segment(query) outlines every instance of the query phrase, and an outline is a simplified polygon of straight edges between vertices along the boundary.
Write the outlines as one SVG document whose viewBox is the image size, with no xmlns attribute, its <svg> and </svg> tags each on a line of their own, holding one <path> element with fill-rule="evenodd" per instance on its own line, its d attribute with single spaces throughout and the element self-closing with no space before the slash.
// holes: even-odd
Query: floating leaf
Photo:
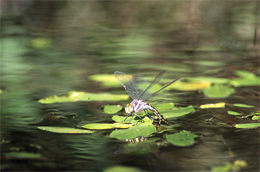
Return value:
<svg viewBox="0 0 260 172">
<path fill-rule="evenodd" d="M 195 111 L 196 110 L 192 107 L 194 106 L 189 105 L 191 106 L 178 108 L 173 108 L 172 110 L 164 112 L 161 112 L 161 114 L 165 119 L 170 118 L 178 117 L 183 116 Z"/>
<path fill-rule="evenodd" d="M 171 143 L 176 146 L 180 146 L 182 147 L 189 146 L 193 145 L 195 141 L 194 138 L 200 137 L 199 136 L 188 131 L 183 130 L 183 131 L 180 132 L 175 134 L 166 135 L 166 139 Z"/>
<path fill-rule="evenodd" d="M 121 86 L 119 82 L 116 79 L 114 75 L 115 74 L 98 74 L 94 75 L 91 75 L 89 78 L 91 79 L 89 80 L 101 82 L 103 86 L 110 87 L 119 87 Z"/>
<path fill-rule="evenodd" d="M 163 103 L 154 105 L 155 108 L 159 111 L 163 111 L 171 109 L 174 107 L 174 103 L 170 102 L 171 103 Z"/>
<path fill-rule="evenodd" d="M 112 117 L 112 120 L 116 121 L 114 122 L 125 123 L 129 123 L 137 125 L 140 124 L 145 123 L 150 124 L 154 123 L 152 122 L 154 121 L 149 118 L 145 116 L 145 117 L 141 119 L 138 117 L 134 115 L 133 119 L 131 121 L 132 116 L 129 116 L 127 119 L 125 116 L 121 116 L 115 115 Z"/>
<path fill-rule="evenodd" d="M 245 71 L 236 71 L 235 74 L 243 78 L 233 79 L 230 81 L 230 85 L 237 87 L 246 86 L 259 86 L 260 84 L 260 77 L 256 76 L 252 73 Z"/>
<path fill-rule="evenodd" d="M 235 89 L 227 85 L 221 85 L 217 84 L 203 90 L 203 92 L 207 97 L 214 98 L 224 98 L 229 96 L 234 93 L 235 93 Z"/>
<path fill-rule="evenodd" d="M 255 107 L 253 105 L 239 104 L 233 104 L 233 106 L 237 107 L 250 108 Z"/>
<path fill-rule="evenodd" d="M 58 127 L 42 126 L 38 126 L 40 127 L 36 127 L 41 130 L 48 131 L 56 133 L 62 133 L 77 134 L 92 133 L 96 132 L 94 131 L 87 130 L 81 129 L 72 128 L 66 127 Z"/>
<path fill-rule="evenodd" d="M 108 114 L 114 114 L 121 110 L 122 108 L 122 106 L 118 105 L 105 105 L 104 108 L 104 112 Z"/>
<path fill-rule="evenodd" d="M 240 169 L 247 166 L 247 162 L 242 160 L 237 160 L 233 162 L 235 163 L 231 164 L 230 162 L 226 162 L 225 164 L 220 166 L 216 166 L 211 168 L 211 172 L 221 172 L 219 171 L 223 172 L 236 171 L 240 171 Z"/>
<path fill-rule="evenodd" d="M 235 127 L 238 128 L 253 128 L 260 127 L 260 123 L 246 123 L 244 124 L 236 124 Z"/>
<path fill-rule="evenodd" d="M 69 95 L 63 96 L 53 96 L 38 100 L 39 103 L 49 104 L 54 103 L 73 102 L 78 101 L 114 101 L 125 100 L 129 99 L 129 96 L 127 95 L 116 95 L 108 93 L 89 93 L 72 91 L 67 94 Z"/>
<path fill-rule="evenodd" d="M 215 108 L 224 108 L 226 103 L 222 102 L 214 104 L 208 104 L 200 105 L 201 110 L 202 109 Z"/>
<path fill-rule="evenodd" d="M 3 157 L 4 156 L 11 158 L 28 159 L 42 158 L 41 154 L 30 153 L 26 152 L 11 152 L 7 153 L 3 153 Z"/>
<path fill-rule="evenodd" d="M 112 124 L 102 123 L 91 123 L 89 124 L 83 125 L 82 128 L 91 129 L 106 129 L 121 128 L 129 128 L 133 126 L 132 124 L 128 124 L 116 123 Z"/>
<path fill-rule="evenodd" d="M 186 79 L 189 81 L 201 81 L 199 82 L 204 81 L 206 81 L 211 83 L 220 84 L 225 84 L 229 82 L 229 79 L 223 78 L 219 78 L 211 77 L 204 76 L 200 77 L 187 77 Z"/>
<path fill-rule="evenodd" d="M 137 168 L 133 167 L 119 166 L 115 166 L 108 168 L 103 171 L 106 172 L 145 172 Z"/>
<path fill-rule="evenodd" d="M 168 88 L 173 89 L 185 91 L 189 91 L 200 90 L 207 88 L 211 85 L 211 83 L 207 81 L 203 81 L 191 82 L 184 82 L 178 81 L 176 82 L 168 87 Z"/>
<path fill-rule="evenodd" d="M 260 120 L 260 116 L 258 115 L 256 115 L 252 117 L 252 120 Z"/>
<path fill-rule="evenodd" d="M 238 112 L 232 111 L 228 111 L 228 114 L 231 115 L 242 115 Z"/>
<path fill-rule="evenodd" d="M 156 129 L 154 125 L 150 124 L 142 124 L 140 125 L 134 126 L 128 129 L 118 129 L 114 131 L 110 134 L 110 137 L 120 139 L 130 139 L 135 138 L 139 136 L 144 136 L 144 137 L 148 136 L 153 133 L 156 132 Z"/>
</svg>

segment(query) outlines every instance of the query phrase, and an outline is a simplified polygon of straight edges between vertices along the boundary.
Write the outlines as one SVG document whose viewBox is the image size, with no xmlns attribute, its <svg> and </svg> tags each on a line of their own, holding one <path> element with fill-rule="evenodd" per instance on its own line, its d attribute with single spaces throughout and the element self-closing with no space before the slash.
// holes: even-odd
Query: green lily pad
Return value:
<svg viewBox="0 0 260 172">
<path fill-rule="evenodd" d="M 203 90 L 204 95 L 208 96 L 206 97 L 215 98 L 224 98 L 229 96 L 234 93 L 235 93 L 235 89 L 227 85 L 222 85 L 216 84 L 218 85 L 214 85 Z"/>
<path fill-rule="evenodd" d="M 129 128 L 133 126 L 132 124 L 128 124 L 116 123 L 112 124 L 102 123 L 92 123 L 84 125 L 83 124 L 82 128 L 91 129 L 98 129 L 96 130 L 101 129 L 106 129 L 121 128 Z"/>
<path fill-rule="evenodd" d="M 3 157 L 4 156 L 11 158 L 27 159 L 27 158 L 31 159 L 35 159 L 42 158 L 41 154 L 30 153 L 26 152 L 9 152 L 7 153 L 3 153 Z"/>
<path fill-rule="evenodd" d="M 114 101 L 125 100 L 129 99 L 129 96 L 127 95 L 116 95 L 108 93 L 89 93 L 72 91 L 67 94 L 69 95 L 63 96 L 53 96 L 45 98 L 38 100 L 39 103 L 47 104 L 56 103 L 70 102 L 81 101 Z"/>
<path fill-rule="evenodd" d="M 144 172 L 144 171 L 134 167 L 119 166 L 115 166 L 108 168 L 103 171 L 105 172 Z"/>
<path fill-rule="evenodd" d="M 202 109 L 216 108 L 224 108 L 226 104 L 227 103 L 221 102 L 219 103 L 212 104 L 208 104 L 200 105 L 201 110 Z"/>
<path fill-rule="evenodd" d="M 228 114 L 231 115 L 242 115 L 238 112 L 232 111 L 228 111 Z"/>
<path fill-rule="evenodd" d="M 244 124 L 236 124 L 235 127 L 238 128 L 255 128 L 260 127 L 260 123 L 246 123 Z"/>
<path fill-rule="evenodd" d="M 119 105 L 105 105 L 104 108 L 104 112 L 108 114 L 114 114 L 120 111 L 123 107 Z"/>
<path fill-rule="evenodd" d="M 237 107 L 250 108 L 255 107 L 253 105 L 239 104 L 233 104 L 233 106 Z"/>
<path fill-rule="evenodd" d="M 246 86 L 259 86 L 260 84 L 260 77 L 254 75 L 253 73 L 245 71 L 237 71 L 234 73 L 242 78 L 234 79 L 233 78 L 230 82 L 230 85 L 237 87 Z"/>
<path fill-rule="evenodd" d="M 195 142 L 195 138 L 199 137 L 199 136 L 188 131 L 183 130 L 183 131 L 180 132 L 175 134 L 166 135 L 166 139 L 172 144 L 176 146 L 184 147 L 193 145 Z"/>
<path fill-rule="evenodd" d="M 111 138 L 124 139 L 130 139 L 135 138 L 140 136 L 144 136 L 145 137 L 150 135 L 155 132 L 156 132 L 156 129 L 154 125 L 150 124 L 144 124 L 140 125 L 134 126 L 128 129 L 118 129 L 113 131 L 110 135 Z"/>
<path fill-rule="evenodd" d="M 131 121 L 132 116 L 129 116 L 127 119 L 125 116 L 121 116 L 115 115 L 112 117 L 112 120 L 116 121 L 114 122 L 123 123 L 128 123 L 137 125 L 140 124 L 145 123 L 150 124 L 154 123 L 152 122 L 154 121 L 149 118 L 145 116 L 145 117 L 141 119 L 138 117 L 134 115 L 133 119 Z"/>
<path fill-rule="evenodd" d="M 155 108 L 159 111 L 163 111 L 171 109 L 174 107 L 174 103 L 170 102 L 171 103 L 163 103 L 154 105 Z"/>
<path fill-rule="evenodd" d="M 165 118 L 163 119 L 172 118 L 183 116 L 195 111 L 195 110 L 191 104 L 190 106 L 178 108 L 173 108 L 173 109 L 169 111 L 161 112 L 161 115 Z"/>
<path fill-rule="evenodd" d="M 66 127 L 56 127 L 44 126 L 40 126 L 36 128 L 38 128 L 38 129 L 51 132 L 57 133 L 61 133 L 76 134 L 82 134 L 86 133 L 87 134 L 96 132 L 94 131 L 87 130 L 81 129 L 72 128 Z"/>
</svg>

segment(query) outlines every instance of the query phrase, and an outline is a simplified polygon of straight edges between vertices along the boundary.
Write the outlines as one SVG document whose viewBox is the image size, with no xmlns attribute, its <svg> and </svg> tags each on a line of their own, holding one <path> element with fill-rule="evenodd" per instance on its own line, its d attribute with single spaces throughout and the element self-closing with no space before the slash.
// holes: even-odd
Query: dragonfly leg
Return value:
<svg viewBox="0 0 260 172">
<path fill-rule="evenodd" d="M 144 109 L 144 112 L 147 114 L 145 115 L 149 115 L 147 116 L 152 120 L 154 120 L 150 115 L 148 110 L 146 109 Z"/>
<path fill-rule="evenodd" d="M 134 112 L 133 113 L 138 117 L 139 117 L 140 120 L 142 118 Z M 139 121 L 137 121 L 136 125 L 137 125 Z"/>
</svg>

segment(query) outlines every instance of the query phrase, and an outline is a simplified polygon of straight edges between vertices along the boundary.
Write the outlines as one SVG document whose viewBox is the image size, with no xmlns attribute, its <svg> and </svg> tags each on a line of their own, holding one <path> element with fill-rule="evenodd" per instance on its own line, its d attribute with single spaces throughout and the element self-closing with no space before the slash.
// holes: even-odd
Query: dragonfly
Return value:
<svg viewBox="0 0 260 172">
<path fill-rule="evenodd" d="M 129 122 L 131 121 L 134 115 L 140 118 L 141 120 L 141 118 L 137 113 L 144 110 L 144 111 L 149 110 L 153 112 L 158 118 L 158 123 L 160 124 L 162 120 L 164 123 L 169 124 L 166 120 L 162 118 L 161 114 L 158 111 L 158 110 L 148 103 L 144 101 L 146 101 L 153 96 L 159 92 L 172 84 L 178 80 L 179 78 L 176 79 L 167 84 L 158 90 L 154 92 L 154 87 L 160 80 L 165 72 L 165 70 L 162 70 L 155 78 L 150 84 L 146 79 L 141 76 L 136 74 L 130 75 L 124 73 L 119 71 L 115 71 L 114 73 L 115 77 L 123 87 L 124 87 L 128 94 L 133 100 L 133 101 L 125 106 L 125 111 L 127 114 L 127 118 L 126 116 L 125 120 L 128 118 L 129 114 L 132 114 L 132 117 Z"/>
</svg>

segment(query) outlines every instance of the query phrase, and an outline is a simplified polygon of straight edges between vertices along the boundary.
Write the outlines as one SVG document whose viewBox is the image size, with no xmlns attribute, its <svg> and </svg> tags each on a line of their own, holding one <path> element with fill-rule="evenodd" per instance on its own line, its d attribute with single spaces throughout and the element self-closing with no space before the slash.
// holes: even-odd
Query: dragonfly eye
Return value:
<svg viewBox="0 0 260 172">
<path fill-rule="evenodd" d="M 133 105 L 131 104 L 127 104 L 125 107 L 125 112 L 128 114 L 133 112 Z"/>
</svg>

